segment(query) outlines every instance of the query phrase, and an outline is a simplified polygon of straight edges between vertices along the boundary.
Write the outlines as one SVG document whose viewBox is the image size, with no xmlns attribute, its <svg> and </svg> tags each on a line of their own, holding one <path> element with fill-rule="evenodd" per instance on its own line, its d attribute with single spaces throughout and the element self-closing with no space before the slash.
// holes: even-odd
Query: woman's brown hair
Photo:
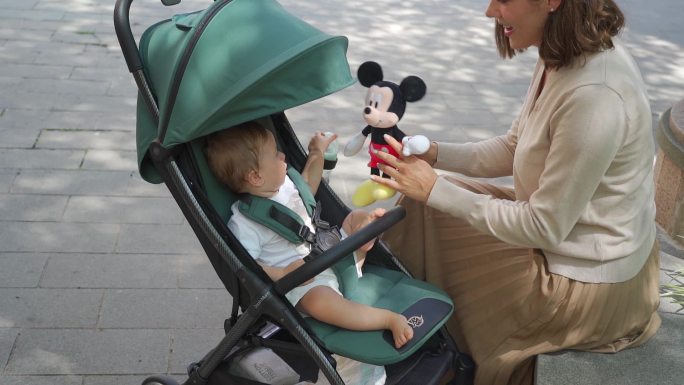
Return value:
<svg viewBox="0 0 684 385">
<path fill-rule="evenodd" d="M 545 26 L 542 40 L 539 50 L 539 55 L 549 69 L 558 69 L 572 64 L 577 57 L 613 48 L 612 38 L 618 34 L 624 25 L 625 21 L 623 13 L 613 0 L 563 0 L 558 8 L 550 14 Z M 518 52 L 511 47 L 502 25 L 496 23 L 495 34 L 497 47 L 501 56 L 505 58 L 512 58 Z"/>
</svg>

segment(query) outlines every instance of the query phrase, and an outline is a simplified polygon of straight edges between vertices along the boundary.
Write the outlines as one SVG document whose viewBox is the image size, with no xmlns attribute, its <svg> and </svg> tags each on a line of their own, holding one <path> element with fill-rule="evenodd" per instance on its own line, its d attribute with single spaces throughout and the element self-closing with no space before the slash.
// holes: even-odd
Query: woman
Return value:
<svg viewBox="0 0 684 385">
<path fill-rule="evenodd" d="M 409 218 L 385 234 L 384 239 L 416 276 L 443 287 L 453 298 L 457 309 L 448 327 L 462 348 L 471 354 L 477 365 L 475 384 L 532 384 L 535 355 L 567 348 L 605 352 L 614 352 L 643 343 L 658 330 L 658 247 L 655 237 L 655 212 L 652 164 L 654 151 L 650 111 L 644 84 L 635 62 L 615 37 L 624 24 L 624 16 L 613 0 L 491 0 L 485 15 L 496 20 L 495 35 L 500 54 L 506 59 L 531 46 L 538 47 L 539 58 L 522 111 L 506 135 L 476 143 L 454 144 L 434 142 L 426 155 L 399 158 L 383 153 L 378 155 L 390 164 L 380 169 L 393 179 L 372 178 L 401 192 Z M 432 168 L 457 172 L 469 177 L 514 176 L 514 190 L 462 177 L 438 176 Z M 389 137 L 388 142 L 398 151 L 401 145 Z"/>
</svg>

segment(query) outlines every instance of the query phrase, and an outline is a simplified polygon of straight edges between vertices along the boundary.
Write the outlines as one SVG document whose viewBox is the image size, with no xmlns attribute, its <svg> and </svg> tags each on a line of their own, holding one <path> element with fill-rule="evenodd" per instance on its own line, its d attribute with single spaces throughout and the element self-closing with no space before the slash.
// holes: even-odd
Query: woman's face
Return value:
<svg viewBox="0 0 684 385">
<path fill-rule="evenodd" d="M 549 16 L 551 7 L 548 0 L 491 0 L 485 14 L 487 17 L 494 18 L 498 24 L 502 26 L 506 37 L 508 38 L 511 48 L 518 50 L 528 48 L 531 46 L 540 46 L 542 39 L 545 24 Z"/>
</svg>

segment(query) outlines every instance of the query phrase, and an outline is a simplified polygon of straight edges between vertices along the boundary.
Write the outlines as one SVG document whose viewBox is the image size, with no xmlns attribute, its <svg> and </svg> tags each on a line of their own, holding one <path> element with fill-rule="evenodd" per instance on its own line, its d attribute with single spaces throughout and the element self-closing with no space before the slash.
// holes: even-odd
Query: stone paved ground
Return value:
<svg viewBox="0 0 684 385">
<path fill-rule="evenodd" d="M 138 384 L 149 374 L 170 373 L 181 378 L 187 363 L 202 356 L 222 336 L 222 323 L 229 311 L 231 299 L 218 281 L 175 203 L 163 188 L 142 182 L 136 170 L 134 149 L 135 87 L 123 61 L 112 26 L 113 0 L 3 0 L 0 4 L 0 286 L 0 385 L 18 384 L 85 385 Z M 379 1 L 282 0 L 288 9 L 325 31 L 350 37 L 349 60 L 354 71 L 363 60 L 376 60 L 385 65 L 387 79 L 398 80 L 410 74 L 422 76 L 428 84 L 428 95 L 420 103 L 410 106 L 401 128 L 423 133 L 437 140 L 472 141 L 503 133 L 520 106 L 535 59 L 532 51 L 512 61 L 499 61 L 491 40 L 491 22 L 483 18 L 485 0 L 426 0 L 421 2 Z M 621 0 L 629 25 L 623 37 L 642 68 L 649 89 L 655 121 L 673 102 L 684 98 L 684 39 L 680 21 L 684 11 L 682 0 Z M 359 109 L 365 90 L 358 85 L 288 112 L 289 119 L 304 140 L 317 129 L 336 131 L 346 139 L 363 127 Z M 171 13 L 205 8 L 210 1 L 187 0 L 170 11 L 156 1 L 138 0 L 132 5 L 133 28 L 137 35 L 147 26 Z M 350 192 L 365 176 L 365 157 L 344 158 L 332 177 L 333 186 L 347 202 Z M 683 261 L 664 253 L 664 269 L 683 265 Z"/>
</svg>

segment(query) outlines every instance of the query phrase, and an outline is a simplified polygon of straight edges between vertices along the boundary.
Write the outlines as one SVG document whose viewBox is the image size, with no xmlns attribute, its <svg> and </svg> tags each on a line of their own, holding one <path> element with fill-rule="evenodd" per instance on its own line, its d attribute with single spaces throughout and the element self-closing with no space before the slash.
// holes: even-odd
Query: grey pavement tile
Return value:
<svg viewBox="0 0 684 385">
<path fill-rule="evenodd" d="M 41 131 L 39 128 L 23 127 L 25 128 L 6 128 L 2 127 L 3 122 L 0 117 L 0 148 L 31 148 L 34 146 Z"/>
<path fill-rule="evenodd" d="M 184 253 L 193 254 L 197 254 L 201 253 L 201 246 L 188 224 L 176 225 L 154 224 L 123 224 L 116 248 L 117 252 L 121 253 L 180 254 Z"/>
<path fill-rule="evenodd" d="M 22 253 L 0 253 L 0 287 L 8 288 L 31 287 L 37 287 L 39 283 L 48 259 L 49 254 Z"/>
<path fill-rule="evenodd" d="M 59 221 L 67 205 L 67 197 L 63 196 L 41 195 L 1 194 L 0 194 L 0 220 L 7 221 Z"/>
<path fill-rule="evenodd" d="M 184 255 L 179 258 L 179 271 L 178 288 L 208 288 L 225 289 L 225 287 L 214 269 L 206 255 Z"/>
<path fill-rule="evenodd" d="M 142 384 L 145 379 L 152 375 L 163 374 L 161 373 L 150 373 L 146 375 L 134 375 L 114 376 L 110 375 L 88 376 L 84 376 L 83 385 L 123 385 L 121 384 L 133 385 Z M 176 380 L 181 385 L 187 378 L 187 376 L 175 375 L 177 376 L 170 376 Z"/>
<path fill-rule="evenodd" d="M 1 288 L 0 288 L 0 309 L 4 309 L 0 313 L 0 327 L 43 328 L 94 328 L 98 319 L 98 314 L 104 290 L 82 289 Z"/>
<path fill-rule="evenodd" d="M 115 150 L 105 150 L 89 149 L 86 154 L 83 162 L 80 168 L 87 170 L 133 170 L 137 169 L 137 151 Z"/>
<path fill-rule="evenodd" d="M 5 375 L 28 374 L 40 375 L 57 374 L 80 375 L 89 374 L 113 374 L 160 373 L 166 371 L 170 346 L 170 330 L 95 330 L 73 329 L 29 329 L 23 331 L 17 340 L 15 349 L 5 369 Z"/>
<path fill-rule="evenodd" d="M 140 329 L 215 328 L 222 328 L 224 320 L 230 315 L 232 299 L 226 290 L 212 289 L 111 289 L 105 291 L 100 316 L 97 327 L 107 329 L 111 328 Z"/>
<path fill-rule="evenodd" d="M 10 94 L 0 94 L 0 106 L 5 108 L 16 109 L 56 110 L 78 110 L 77 107 L 83 104 L 81 95 L 72 94 L 64 94 L 56 95 L 37 97 L 36 93 L 27 92 L 22 90 L 14 92 Z"/>
<path fill-rule="evenodd" d="M 0 193 L 7 193 L 10 189 L 12 184 L 19 172 L 17 169 L 4 168 L 0 168 Z"/>
<path fill-rule="evenodd" d="M 1 376 L 2 370 L 5 366 L 9 358 L 11 353 L 14 346 L 15 341 L 20 329 L 16 328 L 0 328 L 0 376 Z M 0 383 L 2 383 L 2 376 L 0 378 Z"/>
<path fill-rule="evenodd" d="M 163 184 L 152 184 L 148 182 L 143 180 L 137 171 L 132 173 L 131 174 L 128 187 L 127 195 L 132 196 L 162 197 L 170 197 L 171 195 L 167 187 Z"/>
<path fill-rule="evenodd" d="M 37 54 L 34 49 L 27 47 L 19 47 L 10 43 L 0 44 L 0 58 L 5 64 L 8 63 L 20 64 L 31 63 L 35 62 L 35 58 Z M 22 79 L 18 78 L 13 78 L 15 84 L 21 83 Z M 3 81 L 3 85 L 5 85 L 7 81 Z M 8 76 L 4 78 L 9 79 Z"/>
<path fill-rule="evenodd" d="M 44 123 L 50 120 L 51 113 L 46 110 L 39 110 L 23 109 L 5 109 L 0 117 L 0 128 L 5 129 L 19 129 L 34 130 L 43 128 Z"/>
<path fill-rule="evenodd" d="M 168 198 L 124 197 L 99 197 L 84 196 L 80 197 L 71 197 L 64 213 L 64 222 L 120 223 L 155 224 L 159 223 L 170 224 L 183 224 L 183 216 L 175 200 Z M 0 194 L 0 213 L 2 213 L 1 198 Z"/>
<path fill-rule="evenodd" d="M 46 168 L 77 169 L 80 165 L 85 155 L 85 150 L 43 149 L 24 148 L 16 149 L 6 149 L 0 148 L 0 163 L 6 167 L 10 167 L 27 169 Z"/>
<path fill-rule="evenodd" d="M 60 148 L 77 149 L 98 149 L 121 150 L 131 150 L 136 148 L 135 139 L 135 135 L 129 132 L 115 131 L 85 130 L 59 130 L 47 129 L 43 130 L 36 144 L 36 148 L 48 148 L 55 149 Z"/>
<path fill-rule="evenodd" d="M 52 376 L 28 376 L 18 375 L 14 376 L 8 375 L 0 375 L 0 384 L 5 385 L 82 385 L 83 379 L 81 376 L 64 375 Z"/>
<path fill-rule="evenodd" d="M 67 94 L 90 95 L 104 95 L 109 87 L 109 81 L 105 80 L 98 81 L 88 80 L 54 79 L 26 79 L 17 85 L 17 90 L 44 95 L 50 94 L 53 95 Z M 52 60 L 47 61 L 53 64 L 62 64 Z"/>
<path fill-rule="evenodd" d="M 172 338 L 172 344 L 170 364 L 170 372 L 183 373 L 190 363 L 199 361 L 220 342 L 225 335 L 223 328 L 214 328 L 212 329 L 178 329 L 173 331 Z"/>
<path fill-rule="evenodd" d="M 18 19 L 23 20 L 46 21 L 52 21 L 61 20 L 64 16 L 64 12 L 56 11 L 37 11 L 32 9 L 30 12 L 20 9 L 3 9 L 3 11 L 0 15 L 0 20 L 13 20 Z M 30 4 L 33 2 L 18 0 L 23 3 Z"/>
<path fill-rule="evenodd" d="M 46 194 L 85 195 L 104 195 L 121 196 L 128 195 L 131 172 L 121 171 L 98 171 L 76 170 L 58 170 L 32 169 L 30 170 L 22 170 L 15 180 L 11 192 L 16 193 Z"/>
<path fill-rule="evenodd" d="M 34 41 L 38 41 L 45 42 L 50 41 L 53 31 L 47 30 L 36 30 L 18 29 L 14 29 L 6 27 L 0 27 L 0 39 L 17 40 Z"/>
<path fill-rule="evenodd" d="M 128 131 L 134 136 L 136 114 L 126 115 L 122 115 L 99 111 L 82 111 L 78 112 L 72 111 L 50 111 L 40 125 L 41 128 L 83 130 L 115 130 Z"/>
<path fill-rule="evenodd" d="M 45 222 L 11 222 L 0 222 L 0 251 L 5 252 L 109 252 L 113 251 L 119 231 L 119 225 L 102 224 L 49 223 Z"/>
<path fill-rule="evenodd" d="M 89 66 L 85 67 L 81 66 L 76 66 L 70 76 L 71 79 L 90 80 L 98 80 L 107 79 L 114 82 L 127 82 L 132 78 L 131 74 L 127 71 L 125 65 L 122 69 L 102 68 L 94 68 Z M 130 95 L 132 100 L 136 100 L 137 96 L 136 94 Z"/>
<path fill-rule="evenodd" d="M 179 260 L 184 256 L 176 255 L 120 254 L 55 254 L 50 257 L 39 285 L 44 288 L 174 288 L 178 287 L 179 265 Z"/>
</svg>

